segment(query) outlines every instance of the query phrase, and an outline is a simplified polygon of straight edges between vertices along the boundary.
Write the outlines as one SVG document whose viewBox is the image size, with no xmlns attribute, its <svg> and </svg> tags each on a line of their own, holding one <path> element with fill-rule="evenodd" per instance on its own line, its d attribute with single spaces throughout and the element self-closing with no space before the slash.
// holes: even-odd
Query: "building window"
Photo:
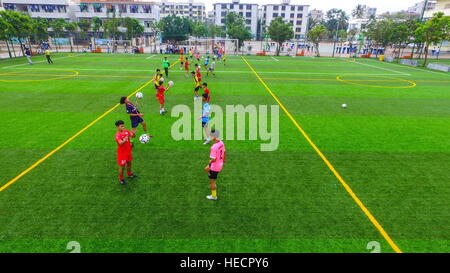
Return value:
<svg viewBox="0 0 450 273">
<path fill-rule="evenodd" d="M 273 10 L 274 10 L 278 11 L 279 9 L 279 7 L 277 6 L 273 6 Z"/>
<path fill-rule="evenodd" d="M 285 13 L 281 13 L 280 17 L 285 18 Z"/>
<path fill-rule="evenodd" d="M 283 6 L 281 7 L 283 12 L 284 11 L 286 10 L 286 6 Z"/>
<path fill-rule="evenodd" d="M 295 11 L 295 6 L 291 6 L 291 11 Z"/>
<path fill-rule="evenodd" d="M 274 18 L 278 17 L 278 13 L 273 13 L 273 18 Z"/>
<path fill-rule="evenodd" d="M 290 16 L 290 18 L 294 18 L 295 14 L 293 13 L 291 13 Z"/>
<path fill-rule="evenodd" d="M 303 11 L 303 6 L 298 6 L 297 10 L 299 11 Z"/>
<path fill-rule="evenodd" d="M 239 9 L 243 10 L 241 9 L 243 9 L 243 5 L 241 3 L 239 6 Z"/>
<path fill-rule="evenodd" d="M 251 5 L 247 5 L 247 9 L 252 9 L 252 6 Z"/>
<path fill-rule="evenodd" d="M 251 12 L 246 12 L 246 17 L 251 17 Z"/>
<path fill-rule="evenodd" d="M 295 28 L 296 32 L 301 32 L 301 28 L 296 28 L 296 30 Z"/>
<path fill-rule="evenodd" d="M 226 4 L 222 4 L 221 7 L 223 9 L 227 9 L 227 5 Z"/>
<path fill-rule="evenodd" d="M 297 14 L 297 18 L 302 18 L 303 16 L 303 14 Z"/>
</svg>

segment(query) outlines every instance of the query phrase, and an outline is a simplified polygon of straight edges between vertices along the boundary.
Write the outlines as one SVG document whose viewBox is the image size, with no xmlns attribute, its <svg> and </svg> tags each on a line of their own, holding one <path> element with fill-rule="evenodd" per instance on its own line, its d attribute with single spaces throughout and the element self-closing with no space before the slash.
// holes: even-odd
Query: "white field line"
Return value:
<svg viewBox="0 0 450 273">
<path fill-rule="evenodd" d="M 276 58 L 274 57 L 273 57 L 271 57 L 272 59 L 278 62 L 280 61 Z"/>
<path fill-rule="evenodd" d="M 148 57 L 145 59 L 150 59 L 158 55 L 153 55 Z"/>
<path fill-rule="evenodd" d="M 74 57 L 79 56 L 84 54 L 75 54 L 77 55 L 64 56 L 66 57 L 53 58 L 53 60 L 57 60 L 61 59 Z M 3 69 L 6 69 L 15 67 L 20 66 L 29 65 L 29 63 L 22 63 L 24 64 L 10 65 L 12 66 L 3 67 Z M 38 63 L 47 62 L 46 58 L 45 60 L 40 61 L 36 62 L 33 62 L 33 64 Z"/>
<path fill-rule="evenodd" d="M 383 70 L 397 73 L 397 75 L 399 75 L 410 76 L 411 74 L 406 73 L 398 71 L 391 69 L 381 67 L 373 65 L 362 63 L 355 61 L 354 62 L 346 61 L 346 62 L 359 64 L 362 65 Z"/>
<path fill-rule="evenodd" d="M 369 76 L 373 75 L 377 76 L 397 76 L 400 74 L 384 74 L 362 73 L 325 73 L 303 72 L 285 71 L 281 72 L 281 71 L 274 72 L 270 71 L 262 72 L 258 71 L 259 74 L 287 74 L 310 75 L 346 75 L 365 76 Z M 139 69 L 100 69 L 78 68 L 61 68 L 61 70 L 67 69 L 67 70 L 90 71 L 101 71 L 124 72 L 153 72 L 153 69 L 145 69 L 147 70 Z M 254 73 L 251 71 L 219 71 L 215 70 L 215 72 L 222 73 L 250 74 Z M 172 69 L 169 73 L 185 73 L 185 71 L 181 71 Z M 53 70 L 50 68 L 32 68 L 38 70 Z M 28 68 L 17 68 L 10 68 L 13 69 L 30 69 Z"/>
</svg>

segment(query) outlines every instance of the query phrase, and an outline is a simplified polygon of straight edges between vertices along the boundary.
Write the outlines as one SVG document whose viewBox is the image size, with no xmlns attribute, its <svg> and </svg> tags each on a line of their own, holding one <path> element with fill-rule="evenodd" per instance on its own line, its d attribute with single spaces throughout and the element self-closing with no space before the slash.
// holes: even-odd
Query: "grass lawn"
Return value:
<svg viewBox="0 0 450 273">
<path fill-rule="evenodd" d="M 161 116 L 150 79 L 162 62 L 161 55 L 101 54 L 54 54 L 54 65 L 47 64 L 42 56 L 34 57 L 35 65 L 29 66 L 24 58 L 0 61 L 0 98 L 3 103 L 0 113 L 5 140 L 0 142 L 0 167 L 0 252 L 69 252 L 66 245 L 71 241 L 79 242 L 83 252 L 371 252 L 368 242 L 378 242 L 382 252 L 394 252 L 393 245 L 405 252 L 449 252 L 450 236 L 450 74 L 364 59 L 355 61 L 349 59 L 236 56 L 228 56 L 226 66 L 217 62 L 216 78 L 203 76 L 211 91 L 211 103 L 225 109 L 226 105 L 278 105 L 270 91 L 287 111 L 280 110 L 279 146 L 275 152 L 260 152 L 261 140 L 225 140 L 227 160 L 217 182 L 219 200 L 215 202 L 204 198 L 210 193 L 208 179 L 203 170 L 209 159 L 209 148 L 199 140 L 175 141 L 171 136 L 171 126 L 178 118 L 170 116 L 170 110 L 178 104 L 194 108 L 192 81 L 180 69 L 177 56 L 168 56 L 173 65 L 168 79 L 176 83 L 166 94 L 167 115 Z M 130 122 L 123 105 L 113 108 L 122 96 L 131 94 L 141 87 L 144 97 L 139 106 L 154 138 L 147 144 L 136 143 L 133 153 L 133 169 L 140 177 L 124 186 L 118 183 L 114 121 L 122 119 L 130 129 Z M 68 139 L 67 143 L 17 180 L 13 179 Z M 302 134 L 293 121 L 305 132 L 317 149 Z M 381 227 L 390 238 L 390 243 L 380 232 Z M 88 125 L 92 125 L 74 138 L 70 138 Z M 330 162 L 327 166 L 318 151 Z M 367 217 L 373 214 L 376 224 Z M 330 170 L 335 169 L 342 181 Z"/>
</svg>

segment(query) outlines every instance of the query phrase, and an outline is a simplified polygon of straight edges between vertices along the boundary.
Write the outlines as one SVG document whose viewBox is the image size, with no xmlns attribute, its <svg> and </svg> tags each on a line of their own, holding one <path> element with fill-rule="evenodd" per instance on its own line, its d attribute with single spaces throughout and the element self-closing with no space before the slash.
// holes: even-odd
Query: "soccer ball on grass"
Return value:
<svg viewBox="0 0 450 273">
<path fill-rule="evenodd" d="M 174 84 L 174 82 L 173 81 L 169 81 L 168 84 L 171 88 Z"/>
<path fill-rule="evenodd" d="M 137 100 L 138 99 L 142 99 L 143 97 L 143 93 L 141 92 L 137 92 L 136 95 Z"/>
<path fill-rule="evenodd" d="M 139 141 L 143 144 L 145 144 L 149 142 L 150 141 L 150 137 L 146 134 L 144 134 L 139 137 Z"/>
</svg>

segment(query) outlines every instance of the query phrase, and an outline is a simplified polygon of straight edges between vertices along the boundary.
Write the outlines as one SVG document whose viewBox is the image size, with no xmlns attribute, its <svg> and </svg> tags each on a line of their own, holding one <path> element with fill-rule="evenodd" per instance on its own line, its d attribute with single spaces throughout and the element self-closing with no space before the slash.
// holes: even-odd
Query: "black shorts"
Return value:
<svg viewBox="0 0 450 273">
<path fill-rule="evenodd" d="M 183 65 L 185 63 L 181 61 L 180 64 Z"/>
<path fill-rule="evenodd" d="M 208 126 L 208 122 L 203 122 L 202 120 L 202 128 L 206 128 L 205 127 L 207 128 Z"/>
<path fill-rule="evenodd" d="M 200 89 L 200 86 L 197 87 L 196 86 L 194 90 L 197 91 Z"/>
<path fill-rule="evenodd" d="M 140 123 L 144 122 L 144 121 L 141 117 L 135 116 L 131 117 L 130 118 L 132 124 L 132 128 L 137 128 Z"/>
<path fill-rule="evenodd" d="M 218 176 L 219 172 L 217 172 L 210 170 L 209 175 L 208 174 L 209 179 L 214 179 L 214 180 L 218 178 Z"/>
</svg>

